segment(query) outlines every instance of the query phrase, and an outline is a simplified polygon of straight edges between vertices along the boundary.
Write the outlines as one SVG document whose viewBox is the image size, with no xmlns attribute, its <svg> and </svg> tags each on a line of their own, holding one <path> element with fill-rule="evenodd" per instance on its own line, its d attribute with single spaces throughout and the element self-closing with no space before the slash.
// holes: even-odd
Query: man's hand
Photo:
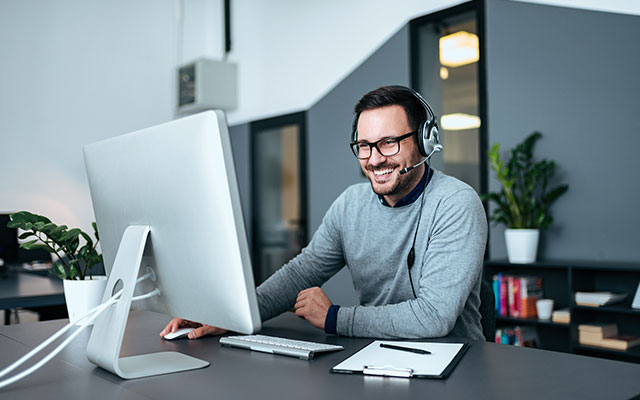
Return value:
<svg viewBox="0 0 640 400">
<path fill-rule="evenodd" d="M 187 335 L 188 339 L 195 339 L 207 335 L 219 335 L 223 334 L 227 332 L 227 330 L 179 318 L 173 318 L 166 326 L 162 332 L 160 332 L 160 336 L 164 337 L 163 336 L 169 333 L 175 332 L 179 329 L 184 328 L 196 328 Z"/>
<path fill-rule="evenodd" d="M 322 289 L 318 287 L 313 287 L 301 291 L 298 295 L 295 306 L 294 305 L 296 315 L 305 319 L 317 328 L 324 329 L 326 316 L 329 309 L 332 304 L 331 302 Z"/>
</svg>

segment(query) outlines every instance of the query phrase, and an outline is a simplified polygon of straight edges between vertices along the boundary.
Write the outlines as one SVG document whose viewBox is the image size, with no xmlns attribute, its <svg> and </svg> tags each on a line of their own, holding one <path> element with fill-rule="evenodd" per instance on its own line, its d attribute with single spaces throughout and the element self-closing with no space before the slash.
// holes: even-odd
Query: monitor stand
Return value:
<svg viewBox="0 0 640 400">
<path fill-rule="evenodd" d="M 87 348 L 87 358 L 96 365 L 103 368 L 124 379 L 131 379 L 171 373 L 207 367 L 208 362 L 176 352 L 163 352 L 124 357 L 119 357 L 132 299 L 145 247 L 150 231 L 150 226 L 128 226 L 125 231 L 118 249 L 112 270 L 109 276 L 106 289 L 102 299 L 103 303 L 112 297 L 115 292 L 116 285 L 124 287 L 119 301 L 112 305 L 97 318 Z"/>
</svg>

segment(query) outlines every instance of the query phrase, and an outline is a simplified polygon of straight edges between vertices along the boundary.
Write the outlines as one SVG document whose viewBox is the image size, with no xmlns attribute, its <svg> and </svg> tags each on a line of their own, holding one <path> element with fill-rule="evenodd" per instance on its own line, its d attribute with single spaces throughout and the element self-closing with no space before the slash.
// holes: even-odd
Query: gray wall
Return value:
<svg viewBox="0 0 640 400">
<path fill-rule="evenodd" d="M 308 111 L 307 159 L 309 196 L 309 238 L 316 231 L 329 207 L 342 191 L 352 184 L 366 181 L 360 170 L 359 165 L 348 147 L 350 139 L 354 105 L 365 93 L 380 86 L 391 84 L 409 85 L 409 29 L 405 26 L 370 57 Z M 333 302 L 342 305 L 358 304 L 353 287 L 350 275 L 344 268 L 323 287 Z"/>
<path fill-rule="evenodd" d="M 534 154 L 557 161 L 562 180 L 570 185 L 569 191 L 554 204 L 552 211 L 555 221 L 543 235 L 539 257 L 549 259 L 574 259 L 612 261 L 640 261 L 640 211 L 640 187 L 638 175 L 640 159 L 637 155 L 640 144 L 640 106 L 637 98 L 640 93 L 640 53 L 638 43 L 640 36 L 640 17 L 499 0 L 487 1 L 487 52 L 489 144 L 500 143 L 503 148 L 510 148 L 535 129 L 543 134 Z M 491 233 L 490 257 L 495 259 L 506 257 L 503 228 L 492 228 Z M 498 190 L 498 184 L 491 173 L 490 190 Z"/>
</svg>

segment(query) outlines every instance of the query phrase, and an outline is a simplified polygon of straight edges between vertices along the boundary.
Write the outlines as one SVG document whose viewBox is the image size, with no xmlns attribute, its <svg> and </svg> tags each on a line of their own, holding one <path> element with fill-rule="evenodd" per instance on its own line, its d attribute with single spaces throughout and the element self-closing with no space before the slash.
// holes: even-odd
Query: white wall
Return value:
<svg viewBox="0 0 640 400">
<path fill-rule="evenodd" d="M 24 209 L 48 215 L 56 222 L 79 227 L 91 232 L 90 224 L 93 216 L 81 151 L 83 145 L 105 138 L 173 119 L 174 104 L 173 67 L 176 62 L 176 35 L 175 4 L 173 0 L 99 1 L 68 0 L 26 1 L 13 0 L 0 2 L 0 167 L 0 212 L 15 211 Z"/>
<path fill-rule="evenodd" d="M 462 2 L 449 0 L 406 0 L 393 2 L 386 0 L 346 0 L 305 1 L 293 0 L 255 1 L 232 1 L 233 49 L 229 56 L 229 60 L 238 62 L 240 67 L 239 90 L 239 109 L 229 114 L 230 122 L 237 123 L 309 108 L 360 64 L 411 19 Z"/>
<path fill-rule="evenodd" d="M 85 144 L 172 119 L 175 105 L 175 66 L 202 56 L 219 58 L 223 56 L 221 0 L 45 0 L 35 1 L 3 0 L 0 6 L 0 213 L 25 209 L 49 215 L 57 222 L 88 230 L 93 217 L 81 152 Z M 385 0 L 319 1 L 280 0 L 233 0 L 232 5 L 233 49 L 228 59 L 239 64 L 239 108 L 229 114 L 230 123 L 238 123 L 308 108 L 351 72 L 411 18 L 457 4 L 459 0 L 409 0 L 390 2 Z M 608 10 L 640 14 L 640 2 L 625 0 L 608 1 L 605 7 L 592 0 L 536 0 L 547 3 L 604 7 Z"/>
</svg>

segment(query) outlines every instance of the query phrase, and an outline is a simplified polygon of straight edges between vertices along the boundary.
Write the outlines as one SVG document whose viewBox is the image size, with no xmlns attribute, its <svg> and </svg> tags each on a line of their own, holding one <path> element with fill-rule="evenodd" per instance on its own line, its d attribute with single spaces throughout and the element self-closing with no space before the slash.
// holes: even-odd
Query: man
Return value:
<svg viewBox="0 0 640 400">
<path fill-rule="evenodd" d="M 262 321 L 267 320 L 293 307 L 296 314 L 327 333 L 347 336 L 389 338 L 422 338 L 452 336 L 483 340 L 478 307 L 482 264 L 487 232 L 486 216 L 478 196 L 470 186 L 420 163 L 425 157 L 418 148 L 421 139 L 416 131 L 421 121 L 434 121 L 436 116 L 428 115 L 426 102 L 409 88 L 388 85 L 367 93 L 355 106 L 355 113 L 352 149 L 370 183 L 356 184 L 346 189 L 333 203 L 308 246 L 256 289 Z M 334 305 L 319 286 L 345 266 L 349 268 L 361 305 L 350 307 Z M 187 337 L 194 338 L 207 334 L 223 334 L 221 329 L 175 318 L 162 330 L 161 335 L 186 326 L 197 327 Z"/>
</svg>

